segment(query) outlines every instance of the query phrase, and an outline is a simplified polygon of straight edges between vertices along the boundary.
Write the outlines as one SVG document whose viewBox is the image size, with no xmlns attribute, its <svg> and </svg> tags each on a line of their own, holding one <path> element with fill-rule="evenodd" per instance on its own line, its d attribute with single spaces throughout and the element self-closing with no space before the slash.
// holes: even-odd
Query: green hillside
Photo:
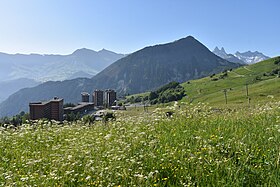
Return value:
<svg viewBox="0 0 280 187">
<path fill-rule="evenodd" d="M 275 58 L 270 59 L 255 64 L 238 68 L 231 71 L 225 72 L 219 74 L 188 82 L 182 84 L 184 87 L 188 96 L 183 100 L 195 103 L 201 102 L 208 103 L 214 105 L 225 104 L 225 98 L 224 91 L 226 88 L 227 93 L 228 105 L 236 105 L 248 103 L 248 98 L 250 98 L 250 104 L 256 104 L 261 103 L 269 101 L 280 101 L 280 80 L 279 75 L 280 67 L 280 63 L 275 62 L 280 61 L 280 57 Z M 248 84 L 248 96 L 247 98 L 246 84 Z"/>
</svg>

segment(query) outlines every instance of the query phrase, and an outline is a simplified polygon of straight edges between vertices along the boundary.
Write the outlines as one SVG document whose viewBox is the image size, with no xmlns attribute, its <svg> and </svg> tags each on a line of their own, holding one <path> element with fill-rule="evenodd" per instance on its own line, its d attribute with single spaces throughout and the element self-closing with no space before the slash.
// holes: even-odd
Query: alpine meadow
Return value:
<svg viewBox="0 0 280 187">
<path fill-rule="evenodd" d="M 39 120 L 24 124 L 17 128 L 8 126 L 1 129 L 1 150 L 0 154 L 1 162 L 0 172 L 4 174 L 0 175 L 1 186 L 209 186 L 276 186 L 280 185 L 279 172 L 280 151 L 279 147 L 280 135 L 280 102 L 272 102 L 264 105 L 241 109 L 223 109 L 217 110 L 201 103 L 195 105 L 184 103 L 175 103 L 171 106 L 149 109 L 150 112 L 128 111 L 116 112 L 116 121 L 98 122 L 90 124 L 82 119 L 75 122 L 65 122 L 61 124 L 51 121 Z M 166 111 L 174 111 L 172 116 L 166 117 Z"/>
</svg>

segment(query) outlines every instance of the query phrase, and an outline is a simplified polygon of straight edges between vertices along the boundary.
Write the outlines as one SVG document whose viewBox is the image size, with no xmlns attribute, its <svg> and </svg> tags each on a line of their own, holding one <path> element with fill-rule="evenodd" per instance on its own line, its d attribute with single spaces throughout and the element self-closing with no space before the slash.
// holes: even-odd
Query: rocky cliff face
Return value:
<svg viewBox="0 0 280 187">
<path fill-rule="evenodd" d="M 217 47 L 214 48 L 213 53 L 222 58 L 227 60 L 231 62 L 243 64 L 252 64 L 271 58 L 257 51 L 253 52 L 249 51 L 242 53 L 241 53 L 237 51 L 234 55 L 226 53 L 225 49 L 223 47 L 220 49 Z"/>
<path fill-rule="evenodd" d="M 239 59 L 243 61 L 247 64 L 252 64 L 271 58 L 267 56 L 266 56 L 263 54 L 257 51 L 254 52 L 248 51 L 243 53 L 237 52 L 236 51 L 235 56 Z"/>
</svg>

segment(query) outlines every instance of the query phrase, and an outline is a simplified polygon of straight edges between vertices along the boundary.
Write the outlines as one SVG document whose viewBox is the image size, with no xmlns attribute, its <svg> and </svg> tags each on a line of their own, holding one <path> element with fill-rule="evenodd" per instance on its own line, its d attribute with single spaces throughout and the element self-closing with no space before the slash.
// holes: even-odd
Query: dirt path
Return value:
<svg viewBox="0 0 280 187">
<path fill-rule="evenodd" d="M 249 69 L 245 66 L 242 67 L 248 71 L 253 72 L 253 71 Z"/>
<path fill-rule="evenodd" d="M 237 75 L 234 77 L 243 77 L 245 76 L 237 73 L 238 72 L 233 71 L 231 72 Z"/>
</svg>

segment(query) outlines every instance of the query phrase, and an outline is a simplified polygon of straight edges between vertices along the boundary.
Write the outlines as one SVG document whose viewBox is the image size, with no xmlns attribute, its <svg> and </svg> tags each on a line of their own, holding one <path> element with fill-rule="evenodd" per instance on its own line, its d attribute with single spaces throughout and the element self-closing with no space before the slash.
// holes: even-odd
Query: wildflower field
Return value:
<svg viewBox="0 0 280 187">
<path fill-rule="evenodd" d="M 0 186 L 259 186 L 280 186 L 280 101 L 264 105 L 239 108 L 233 108 L 215 109 L 202 104 L 192 105 L 181 103 L 180 107 L 176 104 L 168 107 L 152 109 L 147 112 L 130 113 L 130 111 L 122 111 L 116 112 L 116 120 L 107 122 L 96 122 L 92 124 L 87 124 L 81 120 L 74 123 L 66 122 L 62 124 L 40 120 L 34 123 L 26 124 L 20 127 L 2 127 L 0 131 Z M 167 111 L 173 113 L 170 117 L 165 115 Z"/>
</svg>

